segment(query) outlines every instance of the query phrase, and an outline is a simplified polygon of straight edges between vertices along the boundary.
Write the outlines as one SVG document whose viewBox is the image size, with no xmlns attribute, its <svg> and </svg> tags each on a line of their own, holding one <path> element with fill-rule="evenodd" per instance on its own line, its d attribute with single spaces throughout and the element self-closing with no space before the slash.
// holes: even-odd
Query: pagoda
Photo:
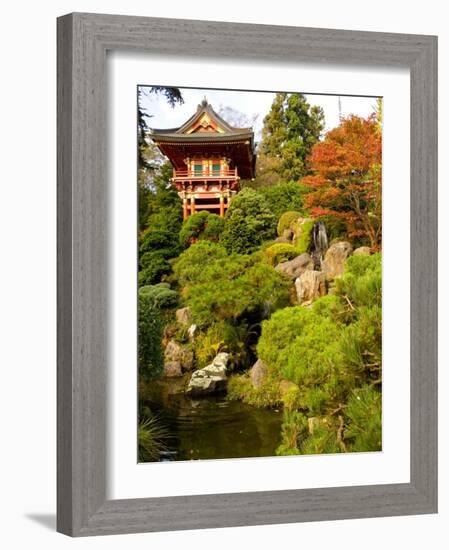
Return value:
<svg viewBox="0 0 449 550">
<path fill-rule="evenodd" d="M 183 215 L 184 219 L 198 211 L 205 210 L 223 217 L 234 195 L 240 190 L 240 179 L 252 179 L 255 175 L 255 164 L 254 133 L 252 128 L 238 128 L 230 125 L 214 111 L 205 97 L 194 114 L 181 127 L 166 129 L 151 129 L 150 137 L 160 150 L 170 161 L 173 167 L 172 183 L 176 188 L 183 204 Z"/>
</svg>

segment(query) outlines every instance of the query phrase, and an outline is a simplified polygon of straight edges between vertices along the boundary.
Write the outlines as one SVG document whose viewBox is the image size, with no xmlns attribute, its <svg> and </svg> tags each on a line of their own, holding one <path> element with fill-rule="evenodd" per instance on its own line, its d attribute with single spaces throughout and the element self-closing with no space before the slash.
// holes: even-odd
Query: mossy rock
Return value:
<svg viewBox="0 0 449 550">
<path fill-rule="evenodd" d="M 282 236 L 285 230 L 290 229 L 291 223 L 300 218 L 301 218 L 301 213 L 297 211 L 287 211 L 282 214 L 279 219 L 277 227 L 277 232 L 278 236 Z"/>
</svg>

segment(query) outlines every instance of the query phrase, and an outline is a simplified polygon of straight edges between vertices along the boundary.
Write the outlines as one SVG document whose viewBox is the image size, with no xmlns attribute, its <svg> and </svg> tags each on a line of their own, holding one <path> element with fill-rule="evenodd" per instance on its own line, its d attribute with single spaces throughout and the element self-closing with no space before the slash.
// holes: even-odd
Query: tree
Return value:
<svg viewBox="0 0 449 550">
<path fill-rule="evenodd" d="M 261 242 L 274 238 L 276 233 L 276 217 L 271 210 L 264 196 L 250 188 L 245 188 L 233 199 L 227 211 L 225 218 L 225 225 L 220 241 L 229 253 L 234 252 L 242 254 L 248 254 L 252 252 L 263 243 Z"/>
<path fill-rule="evenodd" d="M 158 308 L 151 297 L 144 294 L 139 294 L 139 310 L 138 332 L 139 346 L 138 344 L 139 375 L 144 379 L 152 379 L 159 376 L 162 372 L 163 366 L 163 357 L 161 344 L 163 329 L 163 325 Z"/>
<path fill-rule="evenodd" d="M 380 126 L 375 115 L 365 119 L 354 115 L 343 120 L 340 125 L 327 133 L 324 141 L 315 145 L 309 159 L 312 175 L 305 177 L 301 182 L 311 190 L 305 199 L 305 205 L 314 217 L 327 217 L 331 223 L 343 223 L 347 235 L 362 242 L 366 240 L 373 250 L 379 250 L 381 243 L 381 147 L 382 139 Z"/>
<path fill-rule="evenodd" d="M 270 112 L 265 116 L 260 149 L 261 154 L 280 159 L 279 173 L 282 178 L 288 180 L 297 180 L 308 173 L 307 159 L 314 144 L 318 142 L 324 127 L 324 117 L 323 110 L 317 106 L 311 106 L 306 100 L 303 94 L 297 93 L 290 94 L 284 93 L 278 93 L 275 97 Z"/>
<path fill-rule="evenodd" d="M 224 220 L 219 216 L 206 211 L 200 211 L 187 218 L 184 222 L 179 236 L 181 244 L 186 247 L 198 240 L 205 239 L 212 241 L 218 241 L 223 230 Z"/>
</svg>

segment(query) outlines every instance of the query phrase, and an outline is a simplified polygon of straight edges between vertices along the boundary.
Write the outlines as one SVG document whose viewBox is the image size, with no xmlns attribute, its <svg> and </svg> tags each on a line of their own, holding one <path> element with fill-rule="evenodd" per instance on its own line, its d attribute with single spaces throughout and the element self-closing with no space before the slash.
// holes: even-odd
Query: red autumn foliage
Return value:
<svg viewBox="0 0 449 550">
<path fill-rule="evenodd" d="M 373 250 L 379 250 L 381 245 L 381 163 L 382 139 L 380 125 L 375 115 L 365 119 L 354 115 L 343 120 L 339 126 L 329 131 L 322 142 L 315 144 L 308 160 L 312 175 L 305 177 L 301 182 L 311 189 L 305 200 L 305 206 L 314 217 L 327 217 L 331 223 L 343 224 L 348 237 L 357 238 L 361 241 L 367 241 Z"/>
</svg>

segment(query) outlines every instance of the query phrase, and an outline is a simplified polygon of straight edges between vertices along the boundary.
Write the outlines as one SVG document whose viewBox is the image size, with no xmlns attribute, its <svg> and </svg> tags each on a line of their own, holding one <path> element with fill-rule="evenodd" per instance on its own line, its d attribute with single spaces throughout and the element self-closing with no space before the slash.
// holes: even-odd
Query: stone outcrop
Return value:
<svg viewBox="0 0 449 550">
<path fill-rule="evenodd" d="M 349 242 L 343 241 L 334 243 L 330 246 L 325 255 L 324 261 L 322 263 L 322 270 L 328 278 L 334 278 L 343 274 L 346 260 L 352 253 L 352 246 Z"/>
<path fill-rule="evenodd" d="M 258 389 L 262 385 L 264 380 L 266 377 L 268 371 L 266 366 L 261 359 L 258 359 L 254 365 L 253 365 L 249 371 L 250 380 L 253 387 Z"/>
<path fill-rule="evenodd" d="M 192 370 L 194 363 L 193 351 L 184 347 L 173 340 L 170 340 L 167 345 L 164 352 L 164 375 L 167 377 L 171 377 L 182 376 L 183 372 Z"/>
<path fill-rule="evenodd" d="M 295 279 L 299 277 L 303 273 L 307 270 L 313 269 L 313 261 L 311 257 L 307 252 L 296 257 L 291 260 L 283 262 L 277 265 L 275 269 L 282 272 L 290 278 Z"/>
<path fill-rule="evenodd" d="M 186 307 L 176 310 L 176 319 L 178 323 L 182 325 L 187 326 L 191 324 L 192 316 L 191 311 L 189 307 Z"/>
<path fill-rule="evenodd" d="M 187 332 L 188 337 L 190 341 L 193 341 L 198 328 L 196 324 L 191 324 Z"/>
<path fill-rule="evenodd" d="M 353 255 L 358 256 L 369 256 L 371 255 L 371 251 L 370 247 L 364 246 L 360 247 L 358 247 L 358 248 L 354 250 Z"/>
<path fill-rule="evenodd" d="M 186 394 L 192 397 L 198 397 L 211 395 L 224 392 L 227 388 L 227 366 L 230 354 L 222 352 L 216 356 L 211 364 L 194 372 L 191 377 L 190 381 L 186 390 Z"/>
<path fill-rule="evenodd" d="M 293 231 L 292 242 L 295 246 L 299 241 L 303 239 L 306 232 L 309 233 L 311 232 L 314 221 L 310 218 L 299 218 L 292 222 L 290 226 L 292 233 Z"/>
<path fill-rule="evenodd" d="M 295 284 L 296 291 L 299 304 L 306 305 L 326 294 L 326 276 L 323 272 L 311 270 L 306 270 L 300 277 L 296 279 Z"/>
</svg>

